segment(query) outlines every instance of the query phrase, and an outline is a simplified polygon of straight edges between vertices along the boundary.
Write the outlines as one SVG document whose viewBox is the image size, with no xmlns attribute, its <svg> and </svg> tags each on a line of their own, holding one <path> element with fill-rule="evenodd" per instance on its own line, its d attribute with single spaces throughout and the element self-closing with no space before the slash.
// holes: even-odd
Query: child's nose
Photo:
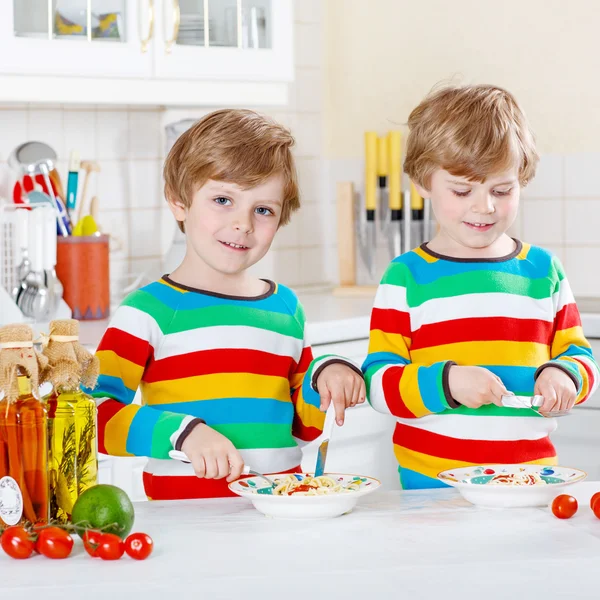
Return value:
<svg viewBox="0 0 600 600">
<path fill-rule="evenodd" d="M 482 195 L 477 198 L 474 198 L 474 202 L 472 208 L 473 211 L 479 214 L 490 214 L 495 212 L 495 207 L 492 195 L 486 193 Z"/>
<path fill-rule="evenodd" d="M 245 233 L 248 233 L 252 231 L 252 219 L 250 215 L 242 214 L 238 214 L 235 219 L 233 225 L 235 230 L 241 231 Z"/>
</svg>

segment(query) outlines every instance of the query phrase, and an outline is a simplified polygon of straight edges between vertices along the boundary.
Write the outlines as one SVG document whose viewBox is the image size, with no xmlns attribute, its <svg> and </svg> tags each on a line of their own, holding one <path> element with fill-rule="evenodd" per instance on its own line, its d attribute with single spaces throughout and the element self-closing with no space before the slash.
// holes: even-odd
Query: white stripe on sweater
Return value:
<svg viewBox="0 0 600 600">
<path fill-rule="evenodd" d="M 539 417 L 515 417 L 451 414 L 437 415 L 433 414 L 417 419 L 396 418 L 398 423 L 436 434 L 463 440 L 498 441 L 536 440 L 544 438 L 553 432 L 557 426 L 556 419 Z"/>
<path fill-rule="evenodd" d="M 384 414 L 391 414 L 386 401 L 383 389 L 383 378 L 385 371 L 397 365 L 389 365 L 380 369 L 372 376 L 369 391 L 369 401 L 373 409 Z"/>
<path fill-rule="evenodd" d="M 261 328 L 248 326 L 216 326 L 212 327 L 203 327 L 165 335 L 159 348 L 155 349 L 155 360 L 163 359 L 167 357 L 182 355 L 205 350 L 230 349 L 245 349 L 262 351 L 283 356 L 290 356 L 297 362 L 300 358 L 303 347 L 303 340 Z"/>
</svg>

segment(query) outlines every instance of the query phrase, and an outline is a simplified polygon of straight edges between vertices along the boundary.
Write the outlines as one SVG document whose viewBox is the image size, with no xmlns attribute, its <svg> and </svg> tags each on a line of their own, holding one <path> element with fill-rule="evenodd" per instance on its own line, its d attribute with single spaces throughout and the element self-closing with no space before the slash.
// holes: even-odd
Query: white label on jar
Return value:
<svg viewBox="0 0 600 600">
<path fill-rule="evenodd" d="M 6 476 L 0 479 L 0 520 L 9 526 L 17 524 L 21 519 L 23 512 L 23 500 L 21 491 L 16 481 L 12 477 Z"/>
</svg>

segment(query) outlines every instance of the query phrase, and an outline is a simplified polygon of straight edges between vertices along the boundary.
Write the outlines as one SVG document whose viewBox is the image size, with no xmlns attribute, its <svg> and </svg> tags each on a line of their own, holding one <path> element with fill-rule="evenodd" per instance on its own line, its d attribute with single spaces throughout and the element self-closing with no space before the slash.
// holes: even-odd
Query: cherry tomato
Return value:
<svg viewBox="0 0 600 600">
<path fill-rule="evenodd" d="M 132 558 L 139 560 L 144 560 L 152 553 L 153 547 L 153 541 L 151 537 L 144 533 L 133 533 L 126 538 L 125 543 L 125 552 Z"/>
<path fill-rule="evenodd" d="M 100 537 L 100 543 L 97 549 L 97 556 L 104 560 L 117 560 L 121 558 L 125 550 L 125 544 L 121 538 L 115 534 L 103 533 Z"/>
<path fill-rule="evenodd" d="M 595 516 L 599 519 L 600 519 L 600 502 L 595 502 L 593 508 L 592 506 L 592 510 Z"/>
<path fill-rule="evenodd" d="M 84 547 L 86 551 L 90 556 L 94 557 L 98 557 L 98 549 L 100 545 L 101 541 L 102 533 L 98 531 L 92 530 L 87 530 L 83 536 L 83 541 Z"/>
<path fill-rule="evenodd" d="M 34 543 L 28 531 L 24 528 L 20 526 L 12 526 L 4 530 L 0 539 L 1 546 L 6 553 L 13 558 L 18 559 L 25 559 L 30 557 L 34 550 Z"/>
<path fill-rule="evenodd" d="M 595 504 L 598 499 L 600 499 L 600 492 L 596 492 L 592 497 L 590 501 L 590 506 L 592 509 L 593 510 Z"/>
<path fill-rule="evenodd" d="M 552 512 L 557 518 L 564 519 L 570 518 L 577 512 L 578 506 L 577 500 L 573 496 L 563 494 L 556 497 L 552 504 Z"/>
<path fill-rule="evenodd" d="M 63 559 L 68 557 L 71 553 L 74 542 L 72 537 L 64 530 L 58 527 L 48 527 L 40 530 L 35 546 L 36 551 L 45 556 L 52 559 Z"/>
</svg>

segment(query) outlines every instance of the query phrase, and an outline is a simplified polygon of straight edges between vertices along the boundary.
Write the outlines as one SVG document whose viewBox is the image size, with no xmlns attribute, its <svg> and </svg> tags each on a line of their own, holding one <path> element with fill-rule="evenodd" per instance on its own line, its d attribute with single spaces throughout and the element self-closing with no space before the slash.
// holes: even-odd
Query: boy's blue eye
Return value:
<svg viewBox="0 0 600 600">
<path fill-rule="evenodd" d="M 497 196 L 506 196 L 511 194 L 512 188 L 508 190 L 494 190 L 494 194 Z"/>
<path fill-rule="evenodd" d="M 262 215 L 273 215 L 274 213 L 271 209 L 264 207 L 257 207 L 256 210 L 257 214 Z"/>
<path fill-rule="evenodd" d="M 466 197 L 470 194 L 470 190 L 464 191 L 462 191 L 452 190 L 454 194 L 455 195 L 459 197 Z"/>
<path fill-rule="evenodd" d="M 227 198 L 223 197 L 218 197 L 213 200 L 216 202 L 216 203 L 222 206 L 225 206 L 231 203 L 231 200 Z"/>
</svg>

